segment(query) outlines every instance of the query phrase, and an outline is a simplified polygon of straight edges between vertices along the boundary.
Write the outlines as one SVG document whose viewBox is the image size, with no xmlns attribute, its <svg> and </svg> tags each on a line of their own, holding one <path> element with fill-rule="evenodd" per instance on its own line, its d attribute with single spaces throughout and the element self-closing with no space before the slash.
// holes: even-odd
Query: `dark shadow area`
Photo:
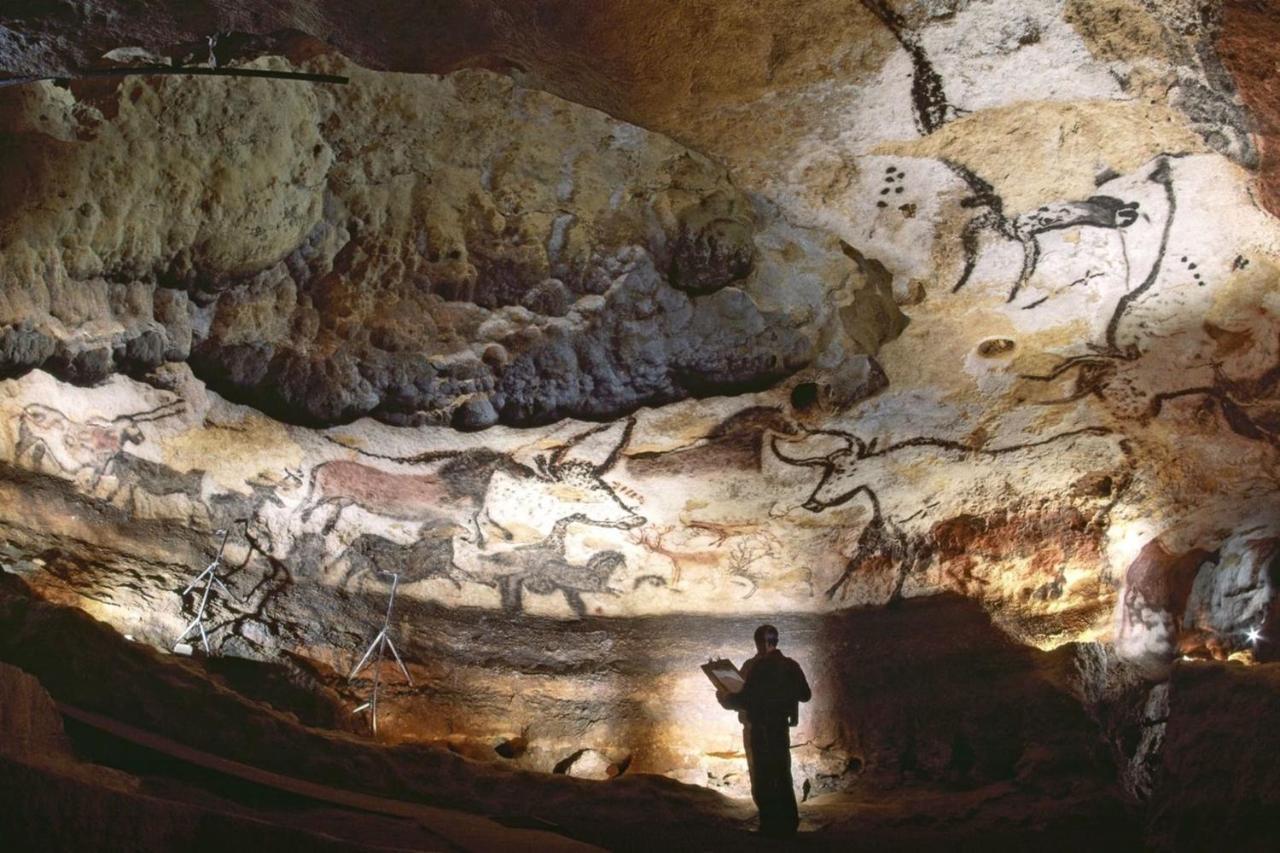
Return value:
<svg viewBox="0 0 1280 853">
<path fill-rule="evenodd" d="M 798 843 L 809 849 L 843 848 L 853 840 L 873 841 L 878 849 L 1072 849 L 1087 839 L 1092 849 L 1133 849 L 1138 823 L 1128 816 L 1116 792 L 1097 732 L 1062 682 L 1059 660 L 1009 642 L 971 602 L 950 596 L 822 616 L 785 616 L 775 620 L 790 654 L 805 662 L 817 701 L 805 710 L 859 750 L 843 769 L 853 780 L 839 792 L 815 792 L 801 808 L 805 823 Z M 18 577 L 0 577 L 0 658 L 36 675 L 56 698 L 225 758 L 334 787 L 486 814 L 513 825 L 553 824 L 573 837 L 615 849 L 649 849 L 662 844 L 718 849 L 769 844 L 748 834 L 753 810 L 709 790 L 634 771 L 603 783 L 473 762 L 443 749 L 410 744 L 389 745 L 307 726 L 231 688 L 255 692 L 272 679 L 211 676 L 202 661 L 161 655 L 77 611 L 35 600 Z M 703 661 L 708 645 L 742 646 L 759 619 L 670 616 L 625 620 L 585 619 L 573 622 L 440 608 L 407 601 L 402 619 L 418 628 L 402 644 L 409 661 L 445 657 L 446 663 L 479 662 L 492 669 L 567 674 L 607 672 L 636 689 L 669 671 Z M 108 763 L 201 785 L 160 764 L 131 764 L 100 741 L 86 750 Z M 223 663 L 212 669 L 235 670 L 249 665 Z M 637 718 L 637 735 L 649 721 Z M 644 767 L 643 748 L 633 758 Z"/>
</svg>

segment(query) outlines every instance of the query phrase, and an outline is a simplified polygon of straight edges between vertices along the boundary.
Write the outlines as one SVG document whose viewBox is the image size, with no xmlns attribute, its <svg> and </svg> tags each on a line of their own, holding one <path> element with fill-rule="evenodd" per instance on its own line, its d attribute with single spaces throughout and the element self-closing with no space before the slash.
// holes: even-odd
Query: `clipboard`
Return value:
<svg viewBox="0 0 1280 853">
<path fill-rule="evenodd" d="M 711 660 L 700 667 L 717 689 L 733 694 L 741 691 L 745 682 L 743 676 L 735 665 L 727 659 Z"/>
</svg>

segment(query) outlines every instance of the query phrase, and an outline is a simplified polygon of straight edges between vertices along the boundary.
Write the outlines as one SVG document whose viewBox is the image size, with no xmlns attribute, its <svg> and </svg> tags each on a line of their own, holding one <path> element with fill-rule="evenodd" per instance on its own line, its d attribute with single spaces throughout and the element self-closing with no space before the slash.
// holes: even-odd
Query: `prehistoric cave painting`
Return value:
<svg viewBox="0 0 1280 853">
<path fill-rule="evenodd" d="M 1196 548 L 1182 553 L 1173 553 L 1157 538 L 1147 543 L 1126 571 L 1116 644 L 1128 660 L 1149 664 L 1158 670 L 1172 660 L 1183 625 L 1183 620 L 1197 573 L 1206 562 L 1217 562 L 1220 554 Z"/>
<path fill-rule="evenodd" d="M 38 471 L 47 463 L 58 473 L 93 492 L 105 477 L 114 475 L 130 444 L 140 444 L 144 438 L 139 424 L 180 415 L 186 405 L 181 401 L 173 401 L 148 410 L 118 416 L 111 419 L 95 417 L 79 422 L 53 407 L 35 403 L 27 405 L 18 417 L 18 435 L 14 450 L 15 464 Z"/>
<path fill-rule="evenodd" d="M 106 496 L 107 500 L 118 503 L 130 512 L 136 514 L 140 508 L 139 494 L 155 498 L 163 498 L 179 495 L 183 496 L 191 509 L 192 517 L 208 522 L 210 518 L 203 496 L 205 470 L 199 469 L 183 472 L 162 464 L 131 454 L 119 454 L 111 469 L 119 485 Z"/>
<path fill-rule="evenodd" d="M 1102 277 L 1104 273 L 1090 269 L 1086 271 L 1084 275 L 1078 277 L 1067 284 L 1063 289 L 1064 291 L 1076 287 L 1087 286 L 1093 281 Z M 1033 301 L 1021 306 L 1021 310 L 1032 310 L 1043 304 L 1050 299 L 1050 295 L 1045 295 Z"/>
<path fill-rule="evenodd" d="M 781 408 L 772 406 L 753 406 L 737 411 L 717 424 L 702 438 L 685 446 L 663 451 L 646 451 L 627 455 L 625 461 L 627 473 L 640 480 L 665 477 L 695 477 L 732 471 L 760 472 L 766 435 L 794 435 L 797 431 L 795 424 L 784 414 Z"/>
<path fill-rule="evenodd" d="M 882 497 L 872 484 L 893 481 L 885 465 L 920 463 L 933 467 L 964 464 L 981 466 L 953 478 L 958 489 L 967 481 L 1000 482 L 1003 457 L 1059 443 L 1072 443 L 1092 438 L 1112 438 L 1114 434 L 1106 427 L 1085 427 L 1049 436 L 1041 440 L 987 448 L 936 437 L 919 436 L 877 448 L 875 439 L 869 443 L 850 433 L 834 430 L 814 430 L 807 438 L 788 443 L 803 444 L 811 438 L 836 439 L 841 446 L 823 455 L 803 457 L 788 456 L 781 448 L 782 443 L 776 436 L 771 443 L 773 453 L 786 464 L 820 469 L 822 475 L 801 507 L 817 514 L 846 504 L 858 496 L 867 499 L 871 513 L 841 576 L 825 591 L 829 600 L 844 594 L 856 572 L 895 572 L 889 600 L 899 597 L 908 574 L 931 563 L 938 526 L 932 525 L 927 536 L 909 534 L 906 529 L 907 522 L 917 521 L 916 526 L 926 525 L 941 496 L 924 505 L 902 504 L 893 512 L 886 511 Z M 971 576 L 952 578 L 963 589 L 981 581 Z M 1029 492 L 1041 487 L 1026 482 L 1019 487 Z"/>
<path fill-rule="evenodd" d="M 628 418 L 618 440 L 599 464 L 570 457 L 575 449 L 614 426 L 609 424 L 581 432 L 549 455 L 538 455 L 531 466 L 516 460 L 511 455 L 485 448 L 428 452 L 408 457 L 397 457 L 357 450 L 358 454 L 411 466 L 437 465 L 430 473 L 397 473 L 351 460 L 334 460 L 316 465 L 303 506 L 304 523 L 322 508 L 330 513 L 322 528 L 331 531 L 346 508 L 356 506 L 374 514 L 404 521 L 453 522 L 468 529 L 468 536 L 480 547 L 486 546 L 482 522 L 497 529 L 504 539 L 512 539 L 511 532 L 492 518 L 490 503 L 502 501 L 544 512 L 549 504 L 560 511 L 544 513 L 551 518 L 573 511 L 600 522 L 643 521 L 620 496 L 617 488 L 605 480 L 628 442 L 636 421 Z"/>
<path fill-rule="evenodd" d="M 696 519 L 682 520 L 684 527 L 710 539 L 712 545 L 717 546 L 723 545 L 730 538 L 749 535 L 761 532 L 762 525 L 760 521 L 715 521 Z"/>
<path fill-rule="evenodd" d="M 465 515 L 478 539 L 482 539 L 478 519 L 482 506 L 483 491 L 477 497 L 467 476 L 452 477 L 440 472 L 425 474 L 393 473 L 374 466 L 348 460 L 334 460 L 318 464 L 312 471 L 310 485 L 302 505 L 302 520 L 309 523 L 318 511 L 330 511 L 321 529 L 326 534 L 331 532 L 347 508 L 355 506 L 377 515 L 403 521 L 448 521 L 451 513 L 459 512 Z M 468 468 L 479 464 L 485 456 L 494 469 L 506 459 L 502 454 L 478 451 L 463 460 L 450 459 Z"/>
<path fill-rule="evenodd" d="M 780 544 L 776 537 L 766 531 L 741 538 L 729 550 L 726 566 L 731 582 L 744 588 L 743 600 L 752 598 L 763 584 L 793 592 L 803 587 L 806 595 L 812 597 L 814 593 L 812 570 L 807 565 L 784 571 L 770 570 L 769 566 L 776 565 Z"/>
<path fill-rule="evenodd" d="M 346 567 L 338 585 L 346 587 L 371 574 L 375 577 L 391 573 L 398 573 L 403 583 L 408 583 L 439 578 L 451 583 L 457 589 L 461 589 L 461 581 L 476 579 L 456 564 L 452 528 L 428 528 L 411 544 L 405 545 L 375 534 L 362 534 L 353 541 L 333 563 Z"/>
<path fill-rule="evenodd" d="M 674 591 L 679 592 L 678 588 L 688 567 L 701 567 L 713 570 L 720 566 L 720 553 L 709 549 L 691 550 L 680 548 L 668 542 L 667 538 L 677 529 L 675 525 L 667 524 L 649 524 L 632 531 L 629 537 L 632 542 L 650 553 L 663 557 L 671 563 L 671 573 L 669 581 L 666 585 Z"/>
<path fill-rule="evenodd" d="M 617 551 L 608 550 L 595 553 L 584 564 L 571 563 L 565 553 L 565 539 L 570 525 L 576 523 L 624 528 L 629 525 L 621 523 L 604 525 L 580 515 L 572 515 L 557 520 L 549 536 L 542 541 L 497 554 L 485 555 L 483 559 L 508 571 L 497 575 L 494 583 L 500 591 L 503 610 L 510 613 L 521 612 L 524 607 L 523 595 L 526 590 L 541 595 L 560 592 L 573 612 L 580 617 L 587 613 L 582 593 L 617 595 L 617 591 L 610 587 L 610 579 L 626 565 L 625 555 Z M 635 579 L 633 587 L 652 579 L 664 582 L 655 576 Z"/>
<path fill-rule="evenodd" d="M 889 204 L 897 200 L 896 196 L 900 195 L 904 192 L 905 172 L 899 167 L 892 165 L 888 166 L 882 179 L 882 186 L 879 192 L 880 197 L 876 203 L 877 208 L 886 209 Z"/>
<path fill-rule="evenodd" d="M 1184 274 L 1190 277 L 1192 283 L 1200 287 L 1204 287 L 1207 283 L 1203 280 L 1202 273 L 1198 271 L 1199 267 L 1198 263 L 1194 260 L 1184 254 L 1179 260 L 1179 264 L 1183 270 Z"/>
<path fill-rule="evenodd" d="M 1016 217 L 1012 229 L 1023 249 L 1023 264 L 1017 280 L 1010 290 L 1007 300 L 1012 303 L 1036 270 L 1041 252 L 1038 235 L 1055 230 L 1087 226 L 1121 231 L 1138 220 L 1140 203 L 1136 201 L 1126 201 L 1107 195 L 1094 195 L 1082 201 L 1071 201 L 1042 206 L 1036 210 Z M 1067 286 L 1077 286 L 1085 284 L 1098 275 L 1086 275 Z"/>
<path fill-rule="evenodd" d="M 748 523 L 723 523 L 704 521 L 691 521 L 678 526 L 673 524 L 650 524 L 632 531 L 629 540 L 650 553 L 666 558 L 672 568 L 669 580 L 661 584 L 675 593 L 683 592 L 679 587 L 687 571 L 692 569 L 714 574 L 727 573 L 731 582 L 744 588 L 743 598 L 752 598 L 763 582 L 789 590 L 805 586 L 809 596 L 813 594 L 811 570 L 805 568 L 779 573 L 768 570 L 782 550 L 782 542 L 760 521 Z M 730 539 L 736 540 L 727 550 L 721 547 Z M 696 544 L 697 540 L 710 540 L 707 545 Z"/>
<path fill-rule="evenodd" d="M 1202 397 L 1203 411 L 1217 411 L 1231 430 L 1236 434 L 1248 439 L 1266 442 L 1280 449 L 1280 362 L 1256 376 L 1236 380 L 1228 376 L 1219 364 L 1213 366 L 1214 379 L 1210 385 L 1195 386 L 1153 394 L 1145 415 L 1151 419 L 1159 416 L 1167 402 L 1190 397 Z M 1280 353 L 1280 341 L 1276 346 Z"/>
<path fill-rule="evenodd" d="M 990 232 L 1021 245 L 1023 260 L 1017 278 L 1011 287 L 1006 302 L 1013 302 L 1037 270 L 1041 253 L 1039 236 L 1050 231 L 1087 226 L 1121 231 L 1137 222 L 1142 213 L 1140 202 L 1123 200 L 1110 195 L 1094 195 L 1086 199 L 1051 203 L 1011 219 L 1004 212 L 1003 201 L 990 184 L 962 165 L 944 160 L 944 164 L 967 184 L 972 194 L 961 202 L 962 206 L 986 209 L 965 224 L 961 236 L 964 264 L 961 274 L 952 288 L 953 293 L 960 291 L 969 281 L 977 263 L 983 232 Z M 1172 193 L 1167 164 L 1162 158 L 1148 180 L 1163 184 Z M 1166 240 L 1173 213 L 1172 204 L 1168 212 L 1164 229 Z M 1158 273 L 1164 244 L 1148 278 Z M 1071 286 L 1088 283 L 1094 276 L 1086 275 L 1083 279 L 1072 282 Z M 1041 299 L 1022 307 L 1029 310 L 1045 302 Z"/>
<path fill-rule="evenodd" d="M 312 627 L 286 617 L 289 609 L 281 605 L 291 590 L 296 590 L 297 578 L 289 563 L 306 567 L 320 564 L 326 551 L 323 539 L 315 534 L 304 534 L 293 541 L 287 560 L 274 557 L 265 526 L 257 524 L 253 517 L 241 517 L 236 520 L 242 524 L 247 548 L 244 559 L 237 565 L 230 567 L 223 577 L 229 581 L 253 565 L 265 565 L 265 570 L 243 594 L 238 594 L 238 608 L 223 621 L 214 625 L 209 631 L 223 631 L 254 647 L 262 646 L 262 632 L 277 637 L 288 635 L 302 636 Z"/>
<path fill-rule="evenodd" d="M 1109 318 L 1102 343 L 1090 345 L 1091 352 L 1066 358 L 1046 373 L 1022 375 L 1024 379 L 1042 382 L 1056 381 L 1069 372 L 1076 370 L 1074 388 L 1066 397 L 1043 402 L 1049 404 L 1070 402 L 1092 394 L 1103 399 L 1106 387 L 1116 372 L 1115 362 L 1136 361 L 1142 356 L 1138 341 L 1120 342 L 1121 324 L 1132 307 L 1143 299 L 1156 285 L 1165 264 L 1171 230 L 1177 209 L 1177 198 L 1168 156 L 1161 156 L 1147 175 L 1145 180 L 1161 186 L 1167 205 L 1159 242 L 1151 264 L 1142 281 L 1125 292 L 1118 300 Z M 1123 210 L 1117 207 L 1117 215 Z"/>
<path fill-rule="evenodd" d="M 1103 195 L 1048 205 L 1013 218 L 1004 212 L 1004 202 L 991 184 L 964 165 L 945 158 L 940 161 L 967 185 L 970 194 L 960 202 L 961 206 L 983 211 L 969 220 L 961 231 L 963 268 L 951 292 L 958 292 L 968 283 L 976 267 L 984 231 L 1020 244 L 1024 258 L 1017 277 L 1006 300 L 1012 303 L 1036 271 L 1041 253 L 1038 236 L 1049 231 L 1086 225 L 1120 231 L 1136 222 L 1141 212 L 1139 202 Z M 948 103 L 942 78 L 932 66 L 919 38 L 903 17 L 884 0 L 862 0 L 862 5 L 880 20 L 908 55 L 912 64 L 912 112 L 918 131 L 924 136 L 930 135 L 965 111 Z M 1149 179 L 1164 185 L 1169 205 L 1158 255 L 1146 280 L 1123 299 L 1107 332 L 1106 344 L 1109 349 L 1118 349 L 1115 338 L 1120 316 L 1153 285 L 1161 267 L 1176 206 L 1166 158 L 1162 158 Z M 887 198 L 902 192 L 902 170 L 892 166 L 887 169 L 877 208 L 888 207 Z M 1024 307 L 1030 309 L 1042 304 L 1043 299 Z"/>
<path fill-rule="evenodd" d="M 884 0 L 862 0 L 862 5 L 882 22 L 910 58 L 913 68 L 911 95 L 914 119 L 921 135 L 930 135 L 961 112 L 948 104 L 941 76 L 934 69 L 917 35 L 910 27 L 905 19 Z"/>
<path fill-rule="evenodd" d="M 906 578 L 925 562 L 919 550 L 898 525 L 883 512 L 878 495 L 870 487 L 862 486 L 857 490 L 866 497 L 871 505 L 872 516 L 860 533 L 854 553 L 850 556 L 841 575 L 824 593 L 829 600 L 839 595 L 843 598 L 847 591 L 847 586 L 859 572 L 874 574 L 883 571 L 894 571 L 894 579 L 888 598 L 891 602 L 900 598 Z"/>
</svg>

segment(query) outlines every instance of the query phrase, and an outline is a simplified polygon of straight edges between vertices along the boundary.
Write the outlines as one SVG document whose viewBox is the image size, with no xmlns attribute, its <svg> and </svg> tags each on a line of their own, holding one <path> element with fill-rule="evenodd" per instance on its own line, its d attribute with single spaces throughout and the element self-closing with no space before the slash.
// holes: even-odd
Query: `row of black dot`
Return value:
<svg viewBox="0 0 1280 853">
<path fill-rule="evenodd" d="M 901 183 L 905 178 L 905 173 L 894 166 L 887 167 L 884 179 L 885 186 L 880 190 L 880 195 L 885 196 L 891 193 L 900 194 L 905 190 Z M 884 208 L 888 206 L 887 201 L 881 200 L 877 202 L 877 207 Z"/>
<path fill-rule="evenodd" d="M 1179 259 L 1186 267 L 1188 271 L 1195 271 L 1198 265 L 1194 262 L 1189 262 L 1188 256 L 1183 256 Z M 1206 282 L 1203 281 L 1201 274 L 1197 272 L 1193 272 L 1193 277 L 1195 281 L 1201 287 L 1205 286 Z"/>
</svg>

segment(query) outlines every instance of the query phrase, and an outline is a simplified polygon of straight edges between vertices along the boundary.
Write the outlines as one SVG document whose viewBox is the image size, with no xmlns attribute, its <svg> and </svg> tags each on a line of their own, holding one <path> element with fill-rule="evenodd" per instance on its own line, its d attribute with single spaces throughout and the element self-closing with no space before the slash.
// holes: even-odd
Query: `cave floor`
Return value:
<svg viewBox="0 0 1280 853">
<path fill-rule="evenodd" d="M 55 721 L 54 701 L 81 721 L 58 722 L 55 739 L 70 739 L 59 756 L 5 758 L 0 737 L 0 799 L 11 806 L 0 813 L 0 835 L 27 839 L 41 849 L 166 850 L 196 842 L 206 849 L 339 850 L 577 850 L 868 849 L 885 850 L 1101 850 L 1141 848 L 1141 819 L 1127 812 L 1115 790 L 1088 777 L 1034 772 L 988 786 L 947 788 L 935 783 L 878 787 L 866 783 L 841 794 L 824 793 L 803 802 L 801 833 L 783 842 L 756 836 L 752 803 L 657 775 L 627 773 L 606 783 L 475 763 L 442 749 L 410 744 L 384 745 L 347 732 L 318 730 L 222 686 L 195 661 L 166 656 L 126 639 L 77 610 L 40 601 L 10 577 L 0 600 L 0 659 L 27 673 Z M 125 741 L 102 733 L 104 720 L 133 732 Z M 254 771 L 235 778 L 217 767 L 218 760 Z M 253 774 L 300 785 L 284 792 Z M 195 752 L 210 758 L 203 767 L 190 758 Z M 86 711 L 99 722 L 84 726 Z"/>
<path fill-rule="evenodd" d="M 527 817 L 481 816 L 465 812 L 394 801 L 326 787 L 315 797 L 280 788 L 277 774 L 248 769 L 235 776 L 201 765 L 201 753 L 156 737 L 153 744 L 131 727 L 85 713 L 64 707 L 64 725 L 77 757 L 92 768 L 127 774 L 136 781 L 136 795 L 196 811 L 206 821 L 244 826 L 249 833 L 269 827 L 286 838 L 337 850 L 437 850 L 460 851 L 515 850 L 582 851 L 594 849 L 676 849 L 680 850 L 777 849 L 844 850 L 856 845 L 878 850 L 983 849 L 1133 849 L 1140 844 L 1130 819 L 1111 802 L 1070 791 L 1031 791 L 1010 783 L 963 791 L 921 786 L 820 795 L 802 803 L 802 828 L 795 838 L 782 841 L 757 837 L 742 816 L 751 812 L 749 801 L 725 802 L 738 815 L 737 826 L 700 826 L 683 822 L 650 822 L 640 843 L 632 827 L 604 821 L 590 828 L 591 843 L 573 839 L 562 828 Z M 57 770 L 45 767 L 42 772 L 56 776 Z M 402 815 L 379 813 L 388 808 Z"/>
</svg>

